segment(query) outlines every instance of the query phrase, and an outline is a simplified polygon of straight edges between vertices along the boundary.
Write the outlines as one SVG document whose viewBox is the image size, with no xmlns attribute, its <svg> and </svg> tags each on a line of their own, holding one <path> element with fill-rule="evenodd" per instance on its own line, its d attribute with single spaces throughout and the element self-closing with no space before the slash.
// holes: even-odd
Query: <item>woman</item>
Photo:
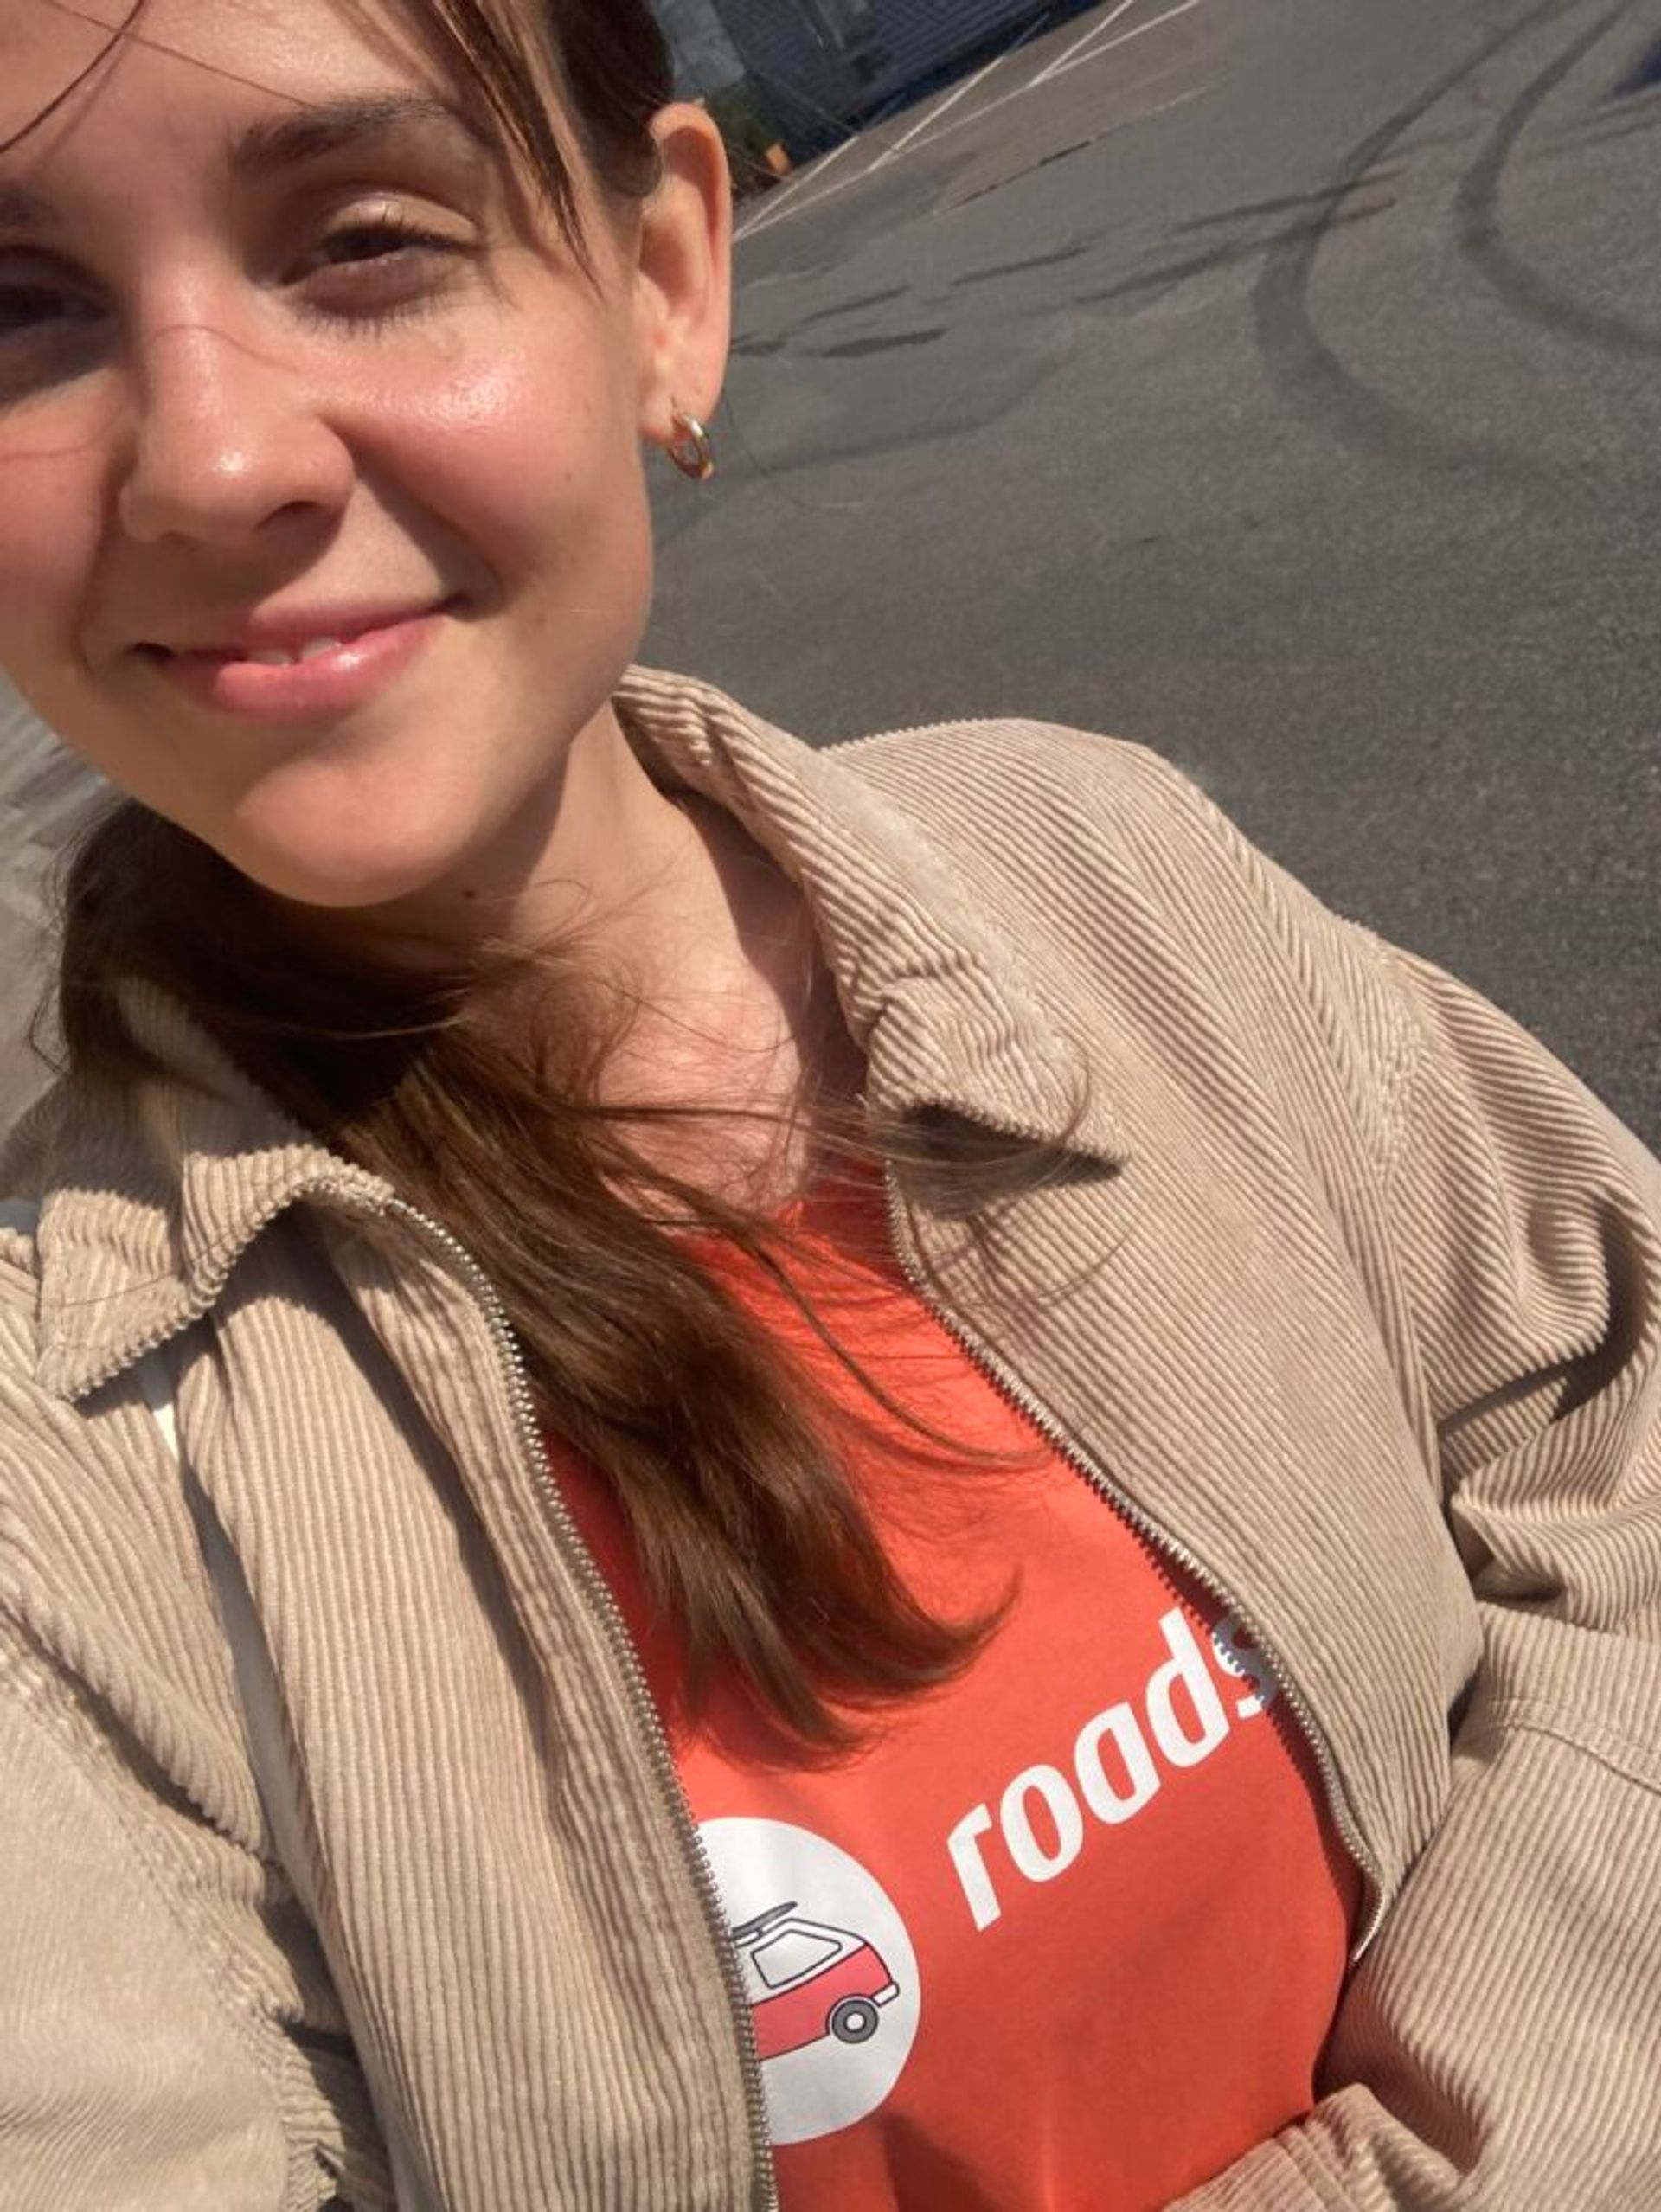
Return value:
<svg viewBox="0 0 1661 2212">
<path fill-rule="evenodd" d="M 0 123 L 0 667 L 127 799 L 89 832 L 67 879 L 61 988 L 68 1067 L 5 1159 L 0 2195 L 9 2206 L 587 2208 L 1635 2207 L 1661 2192 L 1660 1180 L 1654 1160 L 1531 1041 L 1459 984 L 1329 915 L 1146 753 L 1022 721 L 906 732 L 819 755 L 696 683 L 633 670 L 651 575 L 642 452 L 703 473 L 728 333 L 728 196 L 720 148 L 635 0 L 285 0 L 282 9 L 5 0 Z"/>
</svg>

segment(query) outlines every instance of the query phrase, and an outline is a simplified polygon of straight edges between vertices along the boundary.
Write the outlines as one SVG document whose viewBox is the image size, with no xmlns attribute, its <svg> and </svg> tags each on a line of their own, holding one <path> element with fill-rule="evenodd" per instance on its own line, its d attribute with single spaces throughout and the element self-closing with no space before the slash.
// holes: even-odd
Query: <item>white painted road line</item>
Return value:
<svg viewBox="0 0 1661 2212">
<path fill-rule="evenodd" d="M 734 244 L 747 236 L 763 217 L 774 215 L 810 182 L 817 181 L 827 170 L 859 143 L 857 136 L 843 140 L 829 152 L 804 169 L 787 184 L 769 195 L 761 209 L 745 226 L 734 232 Z"/>
<path fill-rule="evenodd" d="M 1202 0 L 1180 0 L 1180 3 L 1155 16 L 1087 53 L 1070 59 L 1063 58 L 1050 67 L 1034 84 L 1042 83 L 1101 56 L 1125 45 L 1202 5 Z"/>
<path fill-rule="evenodd" d="M 762 234 L 775 224 L 807 211 L 871 176 L 889 160 L 906 157 L 1025 97 L 1062 73 L 1093 61 L 1202 4 L 1202 0 L 1180 0 L 1177 5 L 1101 44 L 1094 42 L 1135 3 L 1135 0 L 1120 0 L 1118 8 L 1036 76 L 946 123 L 938 120 L 956 100 L 1027 42 L 1024 37 L 906 134 L 905 138 L 852 175 L 843 176 L 820 190 L 786 205 L 774 195 L 756 217 L 736 234 L 735 243 Z M 808 176 L 816 179 L 846 147 L 867 144 L 863 138 L 849 140 L 817 164 Z"/>
<path fill-rule="evenodd" d="M 824 193 L 817 193 L 792 211 L 800 212 L 849 184 L 861 181 L 902 154 L 920 134 L 1022 48 L 1037 34 L 1036 25 L 1022 34 L 1009 48 L 999 54 L 893 144 L 854 177 L 844 178 Z M 785 195 L 775 195 L 751 221 L 734 235 L 734 244 L 769 227 L 784 214 L 783 202 L 795 188 L 786 188 Z M 861 136 L 845 141 L 797 181 L 798 184 L 819 176 L 842 152 L 865 142 Z"/>
<path fill-rule="evenodd" d="M 779 208 L 770 205 L 738 234 L 735 243 L 759 234 L 781 222 L 818 205 L 851 185 L 862 182 L 870 172 L 869 165 L 851 176 L 847 176 L 811 195 L 788 206 Z M 860 139 L 846 141 L 850 146 L 863 144 Z"/>
<path fill-rule="evenodd" d="M 912 142 L 978 86 L 1009 58 L 1009 53 L 997 55 L 951 93 L 944 100 L 881 154 L 871 164 L 869 175 L 899 157 Z"/>
<path fill-rule="evenodd" d="M 933 144 L 968 124 L 978 122 L 1015 100 L 1023 98 L 1055 77 L 1057 65 L 1049 65 L 1039 76 L 995 98 L 974 111 L 973 114 L 946 125 L 937 132 L 920 142 L 920 147 Z M 1068 70 L 1091 63 L 1112 51 L 1202 3 L 1202 0 L 1181 0 L 1181 4 L 1100 46 L 1064 62 Z M 1098 36 L 1105 27 L 1098 24 L 1091 36 Z"/>
<path fill-rule="evenodd" d="M 1138 0 L 1119 0 L 1119 4 L 1113 8 L 1105 19 L 1095 23 L 1050 64 L 1047 65 L 1030 82 L 1027 89 L 1035 88 L 1059 72 L 1071 57 L 1090 45 L 1138 3 Z"/>
</svg>

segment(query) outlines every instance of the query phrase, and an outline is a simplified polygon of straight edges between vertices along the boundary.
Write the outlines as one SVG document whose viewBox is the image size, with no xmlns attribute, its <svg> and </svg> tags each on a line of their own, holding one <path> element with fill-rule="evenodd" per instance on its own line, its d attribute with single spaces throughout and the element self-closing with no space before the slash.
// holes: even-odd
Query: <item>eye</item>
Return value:
<svg viewBox="0 0 1661 2212">
<path fill-rule="evenodd" d="M 324 235 L 300 267 L 298 306 L 306 318 L 330 324 L 356 322 L 372 326 L 416 315 L 436 303 L 455 264 L 477 251 L 467 240 L 420 224 L 392 201 Z M 106 311 L 86 293 L 26 268 L 10 278 L 0 269 L 0 350 L 10 354 L 16 371 L 19 349 L 50 345 L 54 376 L 85 365 L 85 349 Z M 31 349 L 23 354 L 34 375 L 41 365 Z M 62 349 L 74 348 L 74 359 L 66 362 Z"/>
<path fill-rule="evenodd" d="M 48 284 L 36 281 L 8 282 L 0 276 L 0 341 L 35 333 L 56 314 L 58 319 L 71 324 L 86 324 L 97 311 L 90 302 Z"/>
<path fill-rule="evenodd" d="M 452 269 L 444 267 L 473 251 L 465 240 L 421 226 L 393 205 L 377 213 L 350 221 L 326 236 L 311 257 L 305 285 L 297 302 L 300 313 L 317 321 L 388 321 L 418 312 L 434 302 Z"/>
<path fill-rule="evenodd" d="M 460 242 L 418 226 L 400 211 L 390 210 L 384 214 L 353 221 L 327 236 L 319 250 L 326 253 L 343 253 L 344 265 L 388 259 L 412 249 L 460 251 Z M 330 266 L 343 266 L 339 260 Z"/>
</svg>

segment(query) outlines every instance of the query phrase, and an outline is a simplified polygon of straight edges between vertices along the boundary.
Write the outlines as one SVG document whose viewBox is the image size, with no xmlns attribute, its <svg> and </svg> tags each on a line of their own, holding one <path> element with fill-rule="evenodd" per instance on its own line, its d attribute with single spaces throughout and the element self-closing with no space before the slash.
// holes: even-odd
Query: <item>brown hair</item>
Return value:
<svg viewBox="0 0 1661 2212">
<path fill-rule="evenodd" d="M 598 1074 L 621 1030 L 599 1011 L 574 946 L 531 952 L 484 945 L 459 965 L 388 963 L 342 941 L 343 933 L 267 895 L 197 839 L 127 799 L 93 822 L 70 856 L 63 877 L 59 1017 L 69 1062 L 84 1076 L 124 1092 L 151 1072 L 119 1009 L 123 978 L 148 980 L 185 1007 L 267 1096 L 340 1154 L 377 1173 L 460 1241 L 491 1279 L 516 1331 L 540 1419 L 600 1471 L 628 1514 L 651 1593 L 683 1633 L 694 1697 L 718 1668 L 735 1665 L 775 1720 L 803 1742 L 835 1747 L 854 1733 L 841 1713 L 945 1681 L 972 1657 L 998 1617 L 943 1622 L 920 1606 L 894 1569 L 844 1469 L 848 1433 L 805 1369 L 760 1328 L 676 1228 L 724 1237 L 793 1292 L 792 1236 L 778 1223 L 655 1166 L 639 1134 L 676 1112 L 598 1104 Z M 662 33 L 640 0 L 547 0 L 534 27 L 506 0 L 404 0 L 541 179 L 563 226 L 577 225 L 572 187 L 542 106 L 526 42 L 540 29 L 596 174 L 620 193 L 650 189 L 653 147 L 646 125 L 671 90 Z M 819 1108 L 815 1123 L 825 1156 L 850 1162 L 933 1157 L 927 1131 L 871 1126 L 859 1111 Z M 961 1173 L 1007 1190 L 1040 1175 L 1052 1158 L 1012 1144 Z M 557 1033 L 514 1016 L 530 990 L 560 1010 Z M 920 1446 L 950 1443 L 912 1421 Z"/>
</svg>

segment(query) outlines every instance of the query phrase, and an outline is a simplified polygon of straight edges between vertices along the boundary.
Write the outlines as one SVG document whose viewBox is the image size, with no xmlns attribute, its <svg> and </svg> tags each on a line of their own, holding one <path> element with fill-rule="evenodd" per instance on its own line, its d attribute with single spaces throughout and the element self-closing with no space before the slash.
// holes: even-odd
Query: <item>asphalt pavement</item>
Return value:
<svg viewBox="0 0 1661 2212">
<path fill-rule="evenodd" d="M 645 657 L 702 674 L 816 742 L 957 715 L 1031 715 L 1138 739 L 1177 760 L 1269 851 L 1338 908 L 1463 974 L 1531 1027 L 1652 1144 L 1661 1144 L 1661 266 L 1653 239 L 1661 140 L 1661 10 L 1559 0 L 1117 0 L 1025 42 L 848 144 L 742 212 L 738 334 L 715 484 L 699 490 L 659 471 L 660 603 Z M 0 697 L 0 1019 L 33 989 L 29 883 L 80 802 L 77 779 Z M 0 1070 L 0 1110 L 35 1080 L 16 1056 Z"/>
<path fill-rule="evenodd" d="M 696 670 L 816 741 L 962 715 L 1031 714 L 1150 743 L 1190 772 L 1257 841 L 1337 908 L 1464 975 L 1535 1030 L 1653 1144 L 1661 1144 L 1661 9 L 1567 0 L 1137 0 L 1078 18 L 852 144 L 744 214 L 737 342 L 714 486 L 660 488 L 664 555 L 650 657 Z"/>
</svg>

